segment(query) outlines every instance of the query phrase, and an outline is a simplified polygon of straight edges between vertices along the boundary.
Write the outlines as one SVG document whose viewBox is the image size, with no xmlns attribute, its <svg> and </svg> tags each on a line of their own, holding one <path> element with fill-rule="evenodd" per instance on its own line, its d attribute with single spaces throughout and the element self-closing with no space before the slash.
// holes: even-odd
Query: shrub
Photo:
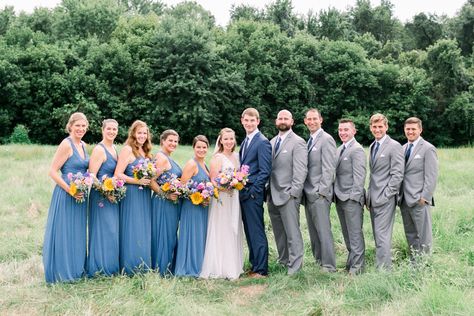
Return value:
<svg viewBox="0 0 474 316">
<path fill-rule="evenodd" d="M 13 131 L 8 140 L 9 143 L 18 144 L 30 144 L 31 142 L 28 135 L 28 130 L 25 125 L 19 124 L 17 125 L 16 125 Z"/>
</svg>

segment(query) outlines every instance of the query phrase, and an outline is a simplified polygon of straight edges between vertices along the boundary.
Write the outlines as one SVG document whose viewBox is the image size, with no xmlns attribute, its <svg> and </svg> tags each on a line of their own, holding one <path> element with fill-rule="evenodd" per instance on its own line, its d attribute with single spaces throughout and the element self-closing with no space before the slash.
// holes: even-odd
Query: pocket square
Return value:
<svg viewBox="0 0 474 316">
<path fill-rule="evenodd" d="M 318 148 L 314 147 L 310 150 L 312 151 L 316 151 L 317 149 Z"/>
<path fill-rule="evenodd" d="M 422 157 L 418 154 L 416 154 L 414 158 L 415 159 L 421 159 Z"/>
<path fill-rule="evenodd" d="M 381 158 L 386 156 L 383 154 L 380 155 Z"/>
<path fill-rule="evenodd" d="M 346 157 L 344 157 L 343 160 L 348 160 L 348 158 Z"/>
<path fill-rule="evenodd" d="M 287 153 L 289 151 L 286 150 L 284 150 L 280 153 Z"/>
</svg>

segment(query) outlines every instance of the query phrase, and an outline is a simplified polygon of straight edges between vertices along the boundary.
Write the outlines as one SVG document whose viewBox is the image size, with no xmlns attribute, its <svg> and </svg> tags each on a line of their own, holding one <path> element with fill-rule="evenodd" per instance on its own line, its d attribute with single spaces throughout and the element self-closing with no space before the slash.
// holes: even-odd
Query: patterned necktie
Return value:
<svg viewBox="0 0 474 316">
<path fill-rule="evenodd" d="M 275 147 L 275 148 L 274 152 L 275 156 L 278 151 L 280 147 L 281 139 L 278 135 L 277 141 Z"/>
<path fill-rule="evenodd" d="M 344 144 L 343 146 L 340 153 L 339 157 L 341 157 L 345 150 L 346 150 L 346 146 Z"/>
<path fill-rule="evenodd" d="M 405 163 L 407 163 L 411 154 L 412 149 L 413 147 L 413 143 L 410 143 L 408 146 L 408 147 L 405 153 Z"/>
<path fill-rule="evenodd" d="M 308 139 L 307 145 L 308 151 L 310 150 L 313 142 L 313 137 L 309 136 L 311 137 Z"/>
<path fill-rule="evenodd" d="M 376 141 L 374 146 L 372 148 L 372 161 L 374 161 L 377 153 L 379 149 L 380 143 L 377 141 Z"/>
</svg>

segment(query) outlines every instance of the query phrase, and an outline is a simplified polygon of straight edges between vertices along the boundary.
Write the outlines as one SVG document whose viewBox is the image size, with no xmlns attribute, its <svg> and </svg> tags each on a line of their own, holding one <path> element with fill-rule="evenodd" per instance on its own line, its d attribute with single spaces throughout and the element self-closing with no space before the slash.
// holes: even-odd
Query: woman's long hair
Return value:
<svg viewBox="0 0 474 316">
<path fill-rule="evenodd" d="M 137 129 L 145 127 L 147 130 L 147 139 L 142 147 L 145 154 L 145 158 L 152 158 L 151 152 L 152 146 L 151 140 L 152 136 L 150 131 L 146 123 L 140 120 L 135 120 L 129 129 L 128 133 L 128 137 L 125 144 L 130 146 L 135 157 L 140 157 L 139 150 L 140 146 L 137 141 L 135 136 Z"/>
</svg>

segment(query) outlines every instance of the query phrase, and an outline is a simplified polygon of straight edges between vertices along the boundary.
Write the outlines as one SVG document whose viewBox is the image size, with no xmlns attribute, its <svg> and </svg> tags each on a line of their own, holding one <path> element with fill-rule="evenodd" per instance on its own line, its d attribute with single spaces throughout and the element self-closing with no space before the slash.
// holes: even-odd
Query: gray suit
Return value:
<svg viewBox="0 0 474 316">
<path fill-rule="evenodd" d="M 308 148 L 308 174 L 304 183 L 305 209 L 308 227 L 313 255 L 317 262 L 320 263 L 324 270 L 331 272 L 335 272 L 336 268 L 334 244 L 331 228 L 330 215 L 330 206 L 333 199 L 333 186 L 336 163 L 336 145 L 334 139 L 327 133 L 321 129 L 315 137 L 310 148 Z"/>
<path fill-rule="evenodd" d="M 286 137 L 281 143 L 278 151 L 274 153 L 277 136 L 271 140 L 273 152 L 272 167 L 269 186 L 270 190 L 268 197 L 268 208 L 275 238 L 279 257 L 279 262 L 288 266 L 288 274 L 293 274 L 300 270 L 302 266 L 304 253 L 303 242 L 299 224 L 299 206 L 302 194 L 304 181 L 307 174 L 307 150 L 305 141 L 291 130 Z"/>
<path fill-rule="evenodd" d="M 336 170 L 336 178 L 334 186 L 336 206 L 346 247 L 349 252 L 346 263 L 346 269 L 352 274 L 358 274 L 364 269 L 365 261 L 365 244 L 363 232 L 363 207 L 365 200 L 365 193 L 364 189 L 366 173 L 366 159 L 365 152 L 362 146 L 354 139 L 347 144 L 345 149 L 341 155 L 344 145 L 340 146 L 337 151 L 338 160 Z"/>
<path fill-rule="evenodd" d="M 413 149 L 409 158 L 405 165 L 405 173 L 400 192 L 400 206 L 405 230 L 405 234 L 411 251 L 419 252 L 430 253 L 432 244 L 432 227 L 430 211 L 431 203 L 433 206 L 433 194 L 435 190 L 438 172 L 438 160 L 435 146 L 421 138 Z M 427 200 L 429 204 L 419 205 L 420 198 Z M 405 153 L 409 144 L 404 144 L 403 148 Z"/>
<path fill-rule="evenodd" d="M 391 268 L 391 245 L 395 211 L 397 197 L 403 177 L 404 171 L 404 153 L 401 145 L 387 135 L 386 140 L 381 144 L 374 161 L 372 158 L 372 153 L 375 142 L 370 146 L 370 156 L 369 163 L 371 172 L 369 186 L 367 194 L 367 203 L 370 213 L 376 249 L 376 264 L 377 268 Z"/>
</svg>

